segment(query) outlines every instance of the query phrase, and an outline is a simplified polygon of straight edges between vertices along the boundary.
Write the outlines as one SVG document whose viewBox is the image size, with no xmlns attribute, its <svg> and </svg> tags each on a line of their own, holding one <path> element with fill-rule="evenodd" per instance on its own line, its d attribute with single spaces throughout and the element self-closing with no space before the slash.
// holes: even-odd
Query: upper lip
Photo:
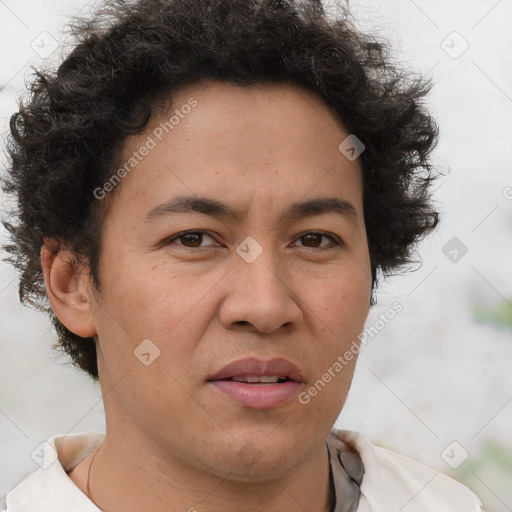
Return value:
<svg viewBox="0 0 512 512">
<path fill-rule="evenodd" d="M 249 357 L 236 360 L 226 365 L 218 372 L 208 379 L 211 381 L 227 379 L 232 377 L 255 376 L 276 376 L 285 377 L 298 382 L 303 382 L 303 378 L 301 372 L 295 365 L 283 358 L 276 358 L 268 360 L 264 360 L 254 357 Z"/>
</svg>

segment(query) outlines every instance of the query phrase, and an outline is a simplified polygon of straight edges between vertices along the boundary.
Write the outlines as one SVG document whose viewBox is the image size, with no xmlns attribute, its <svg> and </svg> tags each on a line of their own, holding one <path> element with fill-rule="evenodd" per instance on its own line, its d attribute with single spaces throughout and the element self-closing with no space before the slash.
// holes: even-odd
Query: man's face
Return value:
<svg viewBox="0 0 512 512">
<path fill-rule="evenodd" d="M 341 370 L 334 364 L 358 339 L 368 313 L 371 283 L 370 263 L 363 216 L 361 163 L 344 156 L 337 147 L 349 134 L 319 97 L 289 85 L 239 87 L 216 83 L 184 89 L 174 102 L 173 112 L 152 121 L 145 134 L 127 139 L 123 164 L 133 157 L 130 170 L 119 185 L 104 221 L 100 267 L 101 290 L 94 318 L 99 340 L 98 361 L 109 432 L 157 449 L 159 453 L 198 469 L 240 480 L 284 475 L 321 448 L 341 410 L 349 389 L 356 359 L 345 361 Z M 258 373 L 238 365 L 222 382 L 210 380 L 228 364 L 243 358 L 261 359 L 261 373 L 270 359 L 283 359 L 298 367 L 298 376 L 279 366 L 274 373 L 293 379 L 283 383 L 241 383 L 232 380 L 233 373 Z M 193 212 L 176 213 L 163 206 L 179 196 L 212 199 L 244 214 L 240 217 Z M 307 216 L 285 216 L 293 204 L 332 197 L 352 204 L 354 216 L 343 207 Z M 331 378 L 325 378 L 312 395 L 307 392 L 330 369 Z M 176 109 L 180 113 L 162 129 Z M 191 230 L 202 232 L 175 237 Z"/>
</svg>

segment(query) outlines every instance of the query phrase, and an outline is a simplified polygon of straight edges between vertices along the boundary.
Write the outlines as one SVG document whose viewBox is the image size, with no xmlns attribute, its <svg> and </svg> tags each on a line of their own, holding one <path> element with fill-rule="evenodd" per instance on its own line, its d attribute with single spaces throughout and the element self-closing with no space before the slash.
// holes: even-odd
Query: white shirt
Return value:
<svg viewBox="0 0 512 512">
<path fill-rule="evenodd" d="M 354 431 L 333 429 L 330 439 L 341 447 L 347 445 L 358 453 L 364 468 L 360 489 L 359 503 L 355 512 L 481 512 L 486 510 L 476 496 L 465 486 L 443 474 L 414 460 L 373 444 L 366 436 Z M 85 432 L 51 437 L 44 445 L 42 467 L 38 468 L 11 490 L 0 504 L 0 512 L 100 512 L 99 508 L 77 487 L 67 474 L 87 456 L 104 438 L 105 432 Z M 335 470 L 334 484 L 337 496 L 342 485 L 336 480 L 341 474 Z M 344 476 L 351 479 L 350 470 Z"/>
</svg>

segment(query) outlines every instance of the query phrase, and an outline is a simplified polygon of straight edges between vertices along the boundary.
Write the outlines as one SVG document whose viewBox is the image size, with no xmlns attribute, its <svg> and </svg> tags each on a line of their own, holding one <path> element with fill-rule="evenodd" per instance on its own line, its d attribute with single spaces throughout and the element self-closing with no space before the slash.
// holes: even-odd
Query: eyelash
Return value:
<svg viewBox="0 0 512 512">
<path fill-rule="evenodd" d="M 308 248 L 311 249 L 315 249 L 324 250 L 332 248 L 343 245 L 343 242 L 335 235 L 331 233 L 320 232 L 314 231 L 309 231 L 297 236 L 296 241 L 308 235 L 319 235 L 330 239 L 334 243 L 334 247 L 326 247 Z M 192 230 L 188 231 L 184 231 L 176 234 L 166 240 L 164 244 L 169 245 L 178 239 L 190 234 L 205 234 L 213 238 L 215 238 L 206 231 L 196 230 Z M 181 245 L 183 248 L 192 250 L 199 249 L 205 249 L 200 247 L 188 247 Z"/>
</svg>

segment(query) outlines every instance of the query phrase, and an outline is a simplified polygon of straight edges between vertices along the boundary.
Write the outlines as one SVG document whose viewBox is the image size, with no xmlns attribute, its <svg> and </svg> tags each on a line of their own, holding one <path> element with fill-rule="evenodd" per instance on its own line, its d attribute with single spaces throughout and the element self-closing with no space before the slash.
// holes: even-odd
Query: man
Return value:
<svg viewBox="0 0 512 512">
<path fill-rule="evenodd" d="M 413 460 L 373 445 L 363 434 L 333 428 L 350 388 L 363 328 L 376 289 L 378 272 L 388 273 L 408 261 L 414 243 L 435 227 L 438 217 L 429 202 L 430 154 L 438 136 L 435 123 L 421 103 L 429 88 L 424 81 L 402 79 L 386 58 L 384 47 L 356 31 L 346 14 L 331 20 L 317 1 L 230 0 L 145 0 L 134 3 L 112 1 L 91 20 L 75 27 L 77 46 L 54 74 L 38 74 L 29 103 L 11 118 L 10 167 L 4 189 L 18 198 L 17 222 L 9 223 L 11 260 L 22 273 L 20 293 L 23 300 L 47 306 L 63 346 L 77 367 L 100 381 L 106 413 L 106 433 L 79 433 L 48 439 L 43 465 L 8 494 L 1 510 L 76 511 L 237 511 L 478 511 L 484 508 L 469 489 Z"/>
</svg>

